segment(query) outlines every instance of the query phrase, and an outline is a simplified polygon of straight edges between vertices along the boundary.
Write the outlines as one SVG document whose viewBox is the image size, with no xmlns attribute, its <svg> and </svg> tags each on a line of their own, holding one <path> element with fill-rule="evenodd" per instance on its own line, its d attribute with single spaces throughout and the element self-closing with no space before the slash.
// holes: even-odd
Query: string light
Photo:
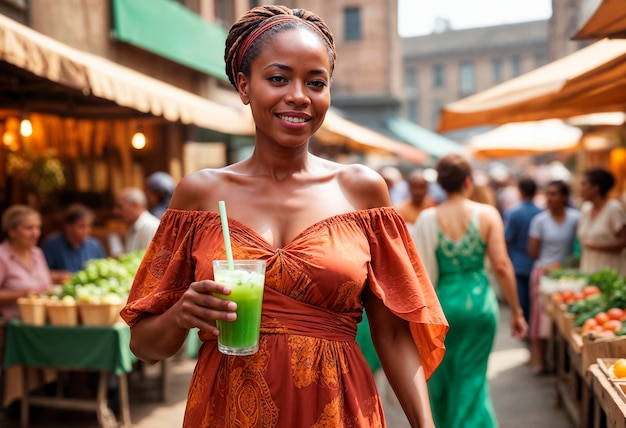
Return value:
<svg viewBox="0 0 626 428">
<path fill-rule="evenodd" d="M 146 138 L 145 136 L 142 132 L 138 131 L 133 135 L 131 142 L 132 147 L 138 150 L 140 150 L 144 148 L 146 144 Z"/>
<path fill-rule="evenodd" d="M 22 119 L 20 123 L 20 134 L 24 137 L 29 137 L 32 135 L 33 131 L 32 124 L 27 114 L 23 112 L 22 117 Z"/>
</svg>

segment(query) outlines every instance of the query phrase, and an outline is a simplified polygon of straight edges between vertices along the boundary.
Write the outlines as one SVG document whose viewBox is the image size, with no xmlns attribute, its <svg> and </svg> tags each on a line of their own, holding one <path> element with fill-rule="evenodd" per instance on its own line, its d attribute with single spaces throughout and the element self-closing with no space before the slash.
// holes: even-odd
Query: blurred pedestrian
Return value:
<svg viewBox="0 0 626 428">
<path fill-rule="evenodd" d="M 175 188 L 175 179 L 167 173 L 162 171 L 158 171 L 151 174 L 146 178 L 144 191 L 145 191 L 147 201 L 148 211 L 156 217 L 160 219 L 168 207 L 170 200 Z"/>
<path fill-rule="evenodd" d="M 94 259 L 105 258 L 106 254 L 101 242 L 97 239 L 91 236 L 95 215 L 93 211 L 83 204 L 75 203 L 67 207 L 64 214 L 62 230 L 49 236 L 43 244 L 42 249 L 55 284 L 59 284 L 70 278 L 72 273 L 82 270 L 88 260 Z"/>
<path fill-rule="evenodd" d="M 519 301 L 524 313 L 527 323 L 530 322 L 530 294 L 529 282 L 533 264 L 533 260 L 528 253 L 528 245 L 529 231 L 531 220 L 542 210 L 533 202 L 537 191 L 537 184 L 531 177 L 524 177 L 518 180 L 517 185 L 521 199 L 521 203 L 511 208 L 504 213 L 505 231 L 505 238 L 507 245 L 508 254 L 512 262 L 515 274 Z"/>
<path fill-rule="evenodd" d="M 615 178 L 611 172 L 603 168 L 590 168 L 583 173 L 580 183 L 580 195 L 584 201 L 581 210 L 581 215 L 577 232 L 581 247 L 580 269 L 584 272 L 594 272 L 609 268 L 615 269 L 622 276 L 626 275 L 626 214 L 623 203 L 608 196 L 609 192 L 615 185 Z"/>
<path fill-rule="evenodd" d="M 392 204 L 393 206 L 397 206 L 402 202 L 409 198 L 410 194 L 407 181 L 404 178 L 400 170 L 394 166 L 385 166 L 378 171 L 385 181 L 387 185 Z"/>
<path fill-rule="evenodd" d="M 526 337 L 527 325 L 517 298 L 514 272 L 506 251 L 502 221 L 500 215 L 495 207 L 469 200 L 472 190 L 472 170 L 468 161 L 460 154 L 448 154 L 439 159 L 436 165 L 438 182 L 447 194 L 446 200 L 437 206 L 423 211 L 418 218 L 413 234 L 413 238 L 436 290 L 450 327 L 446 340 L 446 353 L 441 365 L 427 384 L 436 427 L 496 427 L 497 422 L 486 376 L 488 361 L 494 342 L 498 321 L 498 303 L 485 268 L 486 258 L 490 260 L 496 278 L 512 311 L 511 334 L 520 339 Z"/>
<path fill-rule="evenodd" d="M 563 266 L 568 259 L 573 253 L 577 226 L 580 214 L 576 209 L 567 206 L 570 195 L 570 188 L 563 180 L 555 180 L 548 183 L 545 190 L 547 208 L 532 219 L 529 229 L 528 254 L 534 261 L 530 284 L 530 306 L 531 310 L 529 336 L 531 343 L 531 366 L 534 374 L 542 374 L 546 372 L 545 366 L 546 344 L 551 332 L 550 327 L 550 321 L 543 309 L 544 304 L 540 289 L 540 278 L 551 270 Z"/>
<path fill-rule="evenodd" d="M 429 184 L 424 175 L 422 170 L 415 170 L 409 175 L 408 182 L 410 197 L 398 206 L 397 210 L 401 217 L 412 227 L 420 213 L 425 209 L 436 205 L 435 199 L 429 195 Z"/>
<path fill-rule="evenodd" d="M 40 294 L 50 291 L 52 287 L 52 279 L 42 251 L 38 246 L 42 222 L 40 213 L 27 205 L 13 205 L 6 209 L 2 216 L 2 231 L 5 237 L 4 241 L 0 245 L 0 314 L 6 318 L 16 318 L 20 315 L 17 303 L 18 298 L 28 296 L 32 294 Z"/>
<path fill-rule="evenodd" d="M 123 252 L 128 253 L 133 251 L 147 248 L 151 241 L 160 223 L 159 219 L 154 216 L 147 209 L 147 201 L 144 191 L 139 188 L 131 187 L 122 189 L 116 196 L 113 211 L 114 214 L 127 224 L 128 228 L 124 238 Z"/>
</svg>

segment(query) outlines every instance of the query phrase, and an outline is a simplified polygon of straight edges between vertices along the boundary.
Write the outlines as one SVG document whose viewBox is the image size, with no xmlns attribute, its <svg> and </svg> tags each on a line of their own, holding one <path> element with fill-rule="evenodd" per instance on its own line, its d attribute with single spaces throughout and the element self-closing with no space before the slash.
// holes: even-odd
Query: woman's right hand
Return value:
<svg viewBox="0 0 626 428">
<path fill-rule="evenodd" d="M 191 284 L 178 303 L 179 308 L 177 318 L 178 325 L 182 328 L 188 329 L 196 327 L 210 334 L 218 335 L 219 331 L 215 324 L 215 320 L 230 321 L 236 320 L 236 312 L 237 307 L 236 303 L 214 295 L 216 293 L 228 296 L 231 292 L 228 287 L 224 285 L 211 280 L 202 280 Z"/>
</svg>

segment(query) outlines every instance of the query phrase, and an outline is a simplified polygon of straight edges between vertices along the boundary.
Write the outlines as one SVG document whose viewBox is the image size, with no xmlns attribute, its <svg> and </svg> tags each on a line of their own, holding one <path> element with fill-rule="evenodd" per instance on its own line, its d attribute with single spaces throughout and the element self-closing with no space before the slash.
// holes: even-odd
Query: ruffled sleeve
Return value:
<svg viewBox="0 0 626 428">
<path fill-rule="evenodd" d="M 392 208 L 386 208 L 379 210 L 370 210 L 367 229 L 369 236 L 371 259 L 369 275 L 369 287 L 393 313 L 409 322 L 412 335 L 423 365 L 427 380 L 442 361 L 445 351 L 444 340 L 448 328 L 448 324 L 438 299 L 404 221 Z"/>
<path fill-rule="evenodd" d="M 162 217 L 159 227 L 146 251 L 133 283 L 126 306 L 122 310 L 120 314 L 127 324 L 132 326 L 140 320 L 143 316 L 162 313 L 178 301 L 194 279 L 194 266 L 191 254 L 196 221 L 201 212 L 197 212 L 177 210 L 168 210 Z"/>
</svg>

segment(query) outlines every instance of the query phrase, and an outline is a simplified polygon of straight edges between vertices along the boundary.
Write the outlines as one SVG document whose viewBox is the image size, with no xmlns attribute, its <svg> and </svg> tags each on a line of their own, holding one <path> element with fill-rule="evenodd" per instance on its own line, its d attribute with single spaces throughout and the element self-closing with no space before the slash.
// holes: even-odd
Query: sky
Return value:
<svg viewBox="0 0 626 428">
<path fill-rule="evenodd" d="M 489 26 L 510 23 L 547 19 L 551 17 L 551 0 L 398 0 L 399 20 L 399 32 L 402 37 L 430 34 L 433 30 L 435 19 L 439 17 L 447 18 L 450 22 L 452 29 L 460 29 Z"/>
</svg>

